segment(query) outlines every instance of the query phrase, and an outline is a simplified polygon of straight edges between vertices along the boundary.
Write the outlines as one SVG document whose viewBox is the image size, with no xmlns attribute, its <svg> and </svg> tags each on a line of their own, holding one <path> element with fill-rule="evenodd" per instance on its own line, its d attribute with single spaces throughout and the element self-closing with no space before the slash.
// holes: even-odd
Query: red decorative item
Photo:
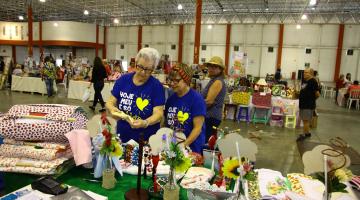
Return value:
<svg viewBox="0 0 360 200">
<path fill-rule="evenodd" d="M 271 107 L 271 93 L 267 93 L 255 92 L 257 93 L 253 93 L 252 100 L 252 104 L 253 102 L 254 106 L 261 107 Z"/>
<path fill-rule="evenodd" d="M 212 135 L 209 139 L 208 141 L 208 145 L 211 150 L 214 150 L 215 145 L 217 140 L 217 136 L 216 135 Z"/>
<path fill-rule="evenodd" d="M 197 166 L 202 166 L 204 163 L 203 155 L 202 157 L 200 154 L 194 152 L 190 152 L 189 155 L 190 158 L 192 158 L 190 159 L 194 161 L 194 165 Z"/>
<path fill-rule="evenodd" d="M 156 171 L 160 158 L 160 156 L 158 155 L 155 156 L 155 155 L 152 156 L 153 168 L 153 181 L 154 191 L 155 193 L 158 192 L 158 185 L 156 179 L 157 181 Z"/>
<path fill-rule="evenodd" d="M 102 112 L 101 115 L 101 120 L 103 125 L 107 125 L 105 124 L 111 125 L 106 116 L 106 112 Z"/>
</svg>

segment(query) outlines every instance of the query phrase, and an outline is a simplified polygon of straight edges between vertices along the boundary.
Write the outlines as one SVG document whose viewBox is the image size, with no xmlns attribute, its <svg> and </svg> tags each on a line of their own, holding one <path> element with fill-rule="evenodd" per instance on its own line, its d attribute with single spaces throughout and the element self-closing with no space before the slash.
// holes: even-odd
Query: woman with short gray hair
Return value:
<svg viewBox="0 0 360 200">
<path fill-rule="evenodd" d="M 143 48 L 138 53 L 135 60 L 135 72 L 126 74 L 122 76 L 116 81 L 112 91 L 112 96 L 107 100 L 106 106 L 114 118 L 118 119 L 117 126 L 117 134 L 121 137 L 122 142 L 126 142 L 132 139 L 139 142 L 139 133 L 144 132 L 144 139 L 146 140 L 160 128 L 160 122 L 163 116 L 163 109 L 165 102 L 165 94 L 162 84 L 155 78 L 151 75 L 159 61 L 159 54 L 157 50 L 152 48 Z"/>
</svg>

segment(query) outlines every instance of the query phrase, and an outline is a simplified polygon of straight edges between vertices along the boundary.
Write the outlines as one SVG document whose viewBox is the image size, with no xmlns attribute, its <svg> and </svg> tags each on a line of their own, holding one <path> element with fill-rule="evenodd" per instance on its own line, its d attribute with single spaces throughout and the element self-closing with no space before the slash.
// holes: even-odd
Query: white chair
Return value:
<svg viewBox="0 0 360 200">
<path fill-rule="evenodd" d="M 354 89 L 356 90 L 351 90 L 350 93 L 349 97 L 347 101 L 347 105 L 350 110 L 353 101 L 357 102 L 356 103 L 356 107 L 357 111 L 359 109 L 360 93 L 360 89 Z"/>
<path fill-rule="evenodd" d="M 324 98 L 326 98 L 328 95 L 328 93 L 330 97 L 333 98 L 335 97 L 336 93 L 336 92 L 334 88 L 329 86 L 323 85 L 322 93 Z"/>
</svg>

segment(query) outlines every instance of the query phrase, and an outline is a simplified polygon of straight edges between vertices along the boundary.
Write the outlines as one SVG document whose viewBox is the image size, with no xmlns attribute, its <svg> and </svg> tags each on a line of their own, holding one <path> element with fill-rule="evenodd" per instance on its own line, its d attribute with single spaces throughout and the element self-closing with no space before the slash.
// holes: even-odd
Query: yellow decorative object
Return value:
<svg viewBox="0 0 360 200">
<path fill-rule="evenodd" d="M 189 114 L 185 112 L 184 114 L 182 111 L 179 111 L 177 114 L 178 120 L 181 124 L 185 124 L 183 123 L 189 118 Z"/>
<path fill-rule="evenodd" d="M 342 182 L 346 182 L 351 180 L 353 176 L 352 172 L 350 170 L 343 168 L 339 169 L 335 171 L 335 176 Z"/>
<path fill-rule="evenodd" d="M 232 102 L 235 104 L 245 105 L 249 105 L 250 97 L 250 93 L 246 92 L 242 92 L 236 91 L 232 93 Z"/>
<path fill-rule="evenodd" d="M 222 169 L 223 173 L 224 176 L 229 178 L 236 179 L 238 178 L 240 174 L 239 173 L 237 170 L 238 169 L 240 165 L 239 164 L 239 160 L 237 159 L 229 159 L 224 161 Z"/>
<path fill-rule="evenodd" d="M 123 153 L 123 149 L 121 145 L 116 141 L 114 143 L 114 151 L 110 153 L 110 156 L 114 156 L 121 157 Z"/>
<path fill-rule="evenodd" d="M 138 108 L 139 108 L 142 112 L 144 108 L 149 104 L 149 100 L 148 99 L 144 99 L 144 100 L 140 97 L 139 96 L 136 100 L 136 104 Z"/>
</svg>

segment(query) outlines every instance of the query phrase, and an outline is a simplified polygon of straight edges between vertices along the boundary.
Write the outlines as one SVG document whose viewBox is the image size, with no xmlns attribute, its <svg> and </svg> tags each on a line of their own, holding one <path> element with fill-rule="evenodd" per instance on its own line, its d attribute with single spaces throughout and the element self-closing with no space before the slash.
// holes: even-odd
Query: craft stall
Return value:
<svg viewBox="0 0 360 200">
<path fill-rule="evenodd" d="M 256 169 L 258 147 L 252 140 L 241 136 L 241 130 L 228 130 L 217 129 L 217 135 L 210 140 L 208 149 L 204 150 L 202 155 L 187 150 L 181 143 L 186 139 L 182 132 L 168 128 L 161 128 L 145 142 L 140 132 L 140 140 L 121 143 L 114 132 L 116 121 L 102 113 L 88 120 L 80 107 L 74 106 L 41 104 L 39 105 L 15 105 L 0 118 L 0 134 L 3 139 L 0 148 L 1 155 L 0 170 L 4 174 L 5 192 L 10 194 L 0 198 L 1 200 L 10 199 L 67 199 L 71 196 L 78 196 L 84 199 L 142 199 L 164 199 L 168 200 L 185 199 L 312 199 L 323 199 L 324 194 L 329 199 L 357 199 L 359 194 L 352 188 L 360 189 L 359 178 L 350 172 L 354 163 L 346 150 L 346 144 L 340 149 L 329 146 L 318 145 L 303 152 L 304 173 L 293 173 L 285 174 L 269 169 Z M 44 183 L 51 183 L 52 187 L 44 187 Z M 325 189 L 327 184 L 330 189 Z"/>
</svg>

